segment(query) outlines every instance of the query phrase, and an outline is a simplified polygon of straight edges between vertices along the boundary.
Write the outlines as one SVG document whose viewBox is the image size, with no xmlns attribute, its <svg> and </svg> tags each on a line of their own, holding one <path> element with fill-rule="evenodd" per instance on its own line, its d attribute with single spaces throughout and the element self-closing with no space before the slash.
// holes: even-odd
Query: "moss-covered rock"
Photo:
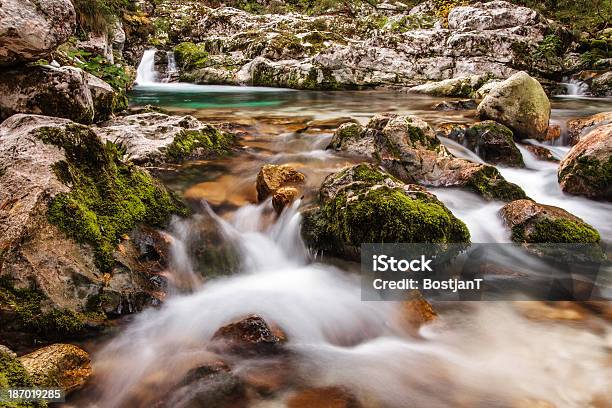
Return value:
<svg viewBox="0 0 612 408">
<path fill-rule="evenodd" d="M 600 236 L 596 229 L 577 217 L 560 208 L 536 203 L 530 200 L 523 199 L 510 202 L 500 210 L 500 214 L 505 223 L 511 229 L 511 240 L 520 243 L 595 243 L 600 242 Z"/>
<path fill-rule="evenodd" d="M 206 50 L 206 44 L 195 44 L 192 42 L 182 42 L 174 47 L 174 52 L 177 64 L 179 65 L 182 70 L 189 70 L 201 68 L 208 66 L 209 54 Z"/>
<path fill-rule="evenodd" d="M 436 82 L 432 82 L 410 88 L 410 92 L 420 93 L 435 96 L 449 97 L 468 98 L 474 97 L 476 91 L 484 85 L 485 83 L 493 78 L 492 76 L 488 74 L 453 78 Z"/>
<path fill-rule="evenodd" d="M 33 387 L 36 385 L 26 370 L 17 358 L 13 354 L 1 349 L 0 350 L 0 389 Z M 3 402 L 3 407 L 10 408 L 42 408 L 47 406 L 47 404 L 43 402 Z"/>
<path fill-rule="evenodd" d="M 520 151 L 515 144 L 513 138 L 513 132 L 505 126 L 493 121 L 483 121 L 470 126 L 465 133 L 465 138 L 462 142 L 466 147 L 475 152 L 484 160 L 490 163 L 513 167 L 524 167 L 522 155 Z"/>
<path fill-rule="evenodd" d="M 596 128 L 581 138 L 561 162 L 558 171 L 558 178 L 562 189 L 567 193 L 581 195 L 597 199 L 612 200 L 612 123 Z"/>
<path fill-rule="evenodd" d="M 307 210 L 304 215 L 302 234 L 309 246 L 315 249 L 350 258 L 358 256 L 361 243 L 395 242 L 468 243 L 471 236 L 466 226 L 459 220 L 433 195 L 420 186 L 405 184 L 371 164 L 360 164 L 328 176 L 322 184 L 319 197 L 319 207 Z"/>
</svg>

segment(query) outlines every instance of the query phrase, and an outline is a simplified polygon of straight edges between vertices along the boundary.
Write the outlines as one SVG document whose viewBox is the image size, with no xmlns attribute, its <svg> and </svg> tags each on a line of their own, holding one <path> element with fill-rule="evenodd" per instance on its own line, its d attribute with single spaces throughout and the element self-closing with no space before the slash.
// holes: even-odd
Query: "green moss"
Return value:
<svg viewBox="0 0 612 408">
<path fill-rule="evenodd" d="M 174 48 L 175 57 L 178 64 L 185 70 L 203 68 L 209 66 L 209 53 L 207 52 L 205 44 L 195 44 L 192 42 L 182 42 Z"/>
<path fill-rule="evenodd" d="M 466 186 L 485 198 L 490 199 L 496 199 L 508 202 L 515 200 L 528 198 L 524 191 L 518 186 L 505 180 L 496 168 L 485 165 L 471 176 Z"/>
<path fill-rule="evenodd" d="M 586 223 L 560 218 L 553 219 L 545 218 L 535 223 L 533 232 L 525 234 L 524 226 L 515 226 L 512 231 L 512 239 L 519 242 L 540 243 L 598 243 L 601 237 L 597 231 Z"/>
<path fill-rule="evenodd" d="M 220 156 L 228 154 L 236 141 L 233 134 L 222 132 L 211 126 L 198 130 L 182 130 L 168 147 L 166 151 L 166 156 L 171 160 L 175 162 L 180 162 L 188 158 L 197 150 L 202 149 L 203 153 L 198 153 L 199 156 Z"/>
<path fill-rule="evenodd" d="M 113 252 L 121 236 L 129 232 L 139 223 L 155 226 L 163 226 L 172 214 L 186 214 L 185 208 L 179 200 L 146 172 L 141 169 L 121 161 L 121 151 L 112 143 L 103 144 L 97 136 L 87 127 L 78 125 L 68 125 L 64 128 L 40 128 L 38 135 L 42 142 L 60 147 L 65 151 L 66 159 L 55 164 L 53 168 L 59 180 L 71 188 L 70 192 L 57 194 L 50 204 L 48 212 L 49 221 L 59 227 L 78 242 L 90 244 L 94 248 L 96 265 L 103 271 L 110 271 L 114 265 Z"/>
<path fill-rule="evenodd" d="M 35 289 L 25 288 L 15 288 L 10 280 L 6 277 L 0 277 L 0 304 L 14 312 L 18 320 L 16 323 L 21 327 L 27 330 L 43 335 L 51 335 L 68 336 L 80 333 L 84 328 L 86 317 L 80 313 L 74 312 L 68 309 L 46 308 L 45 305 L 46 297 L 39 291 Z"/>
<path fill-rule="evenodd" d="M 612 184 L 612 157 L 609 157 L 607 161 L 602 162 L 592 157 L 583 155 L 577 158 L 572 165 L 567 166 L 558 174 L 559 182 L 567 177 L 570 178 L 582 179 L 587 186 L 594 191 L 604 191 L 610 188 Z"/>
<path fill-rule="evenodd" d="M 32 379 L 18 359 L 0 350 L 0 390 L 8 388 L 34 387 L 35 385 Z M 2 403 L 2 407 L 9 408 L 20 408 L 41 407 L 45 407 L 48 405 L 44 402 L 14 402 L 8 403 Z"/>
</svg>

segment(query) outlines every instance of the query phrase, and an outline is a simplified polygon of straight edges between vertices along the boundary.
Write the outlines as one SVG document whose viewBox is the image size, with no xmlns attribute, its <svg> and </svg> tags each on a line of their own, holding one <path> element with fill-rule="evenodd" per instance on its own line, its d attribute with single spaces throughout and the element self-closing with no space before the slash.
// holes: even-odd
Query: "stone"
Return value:
<svg viewBox="0 0 612 408">
<path fill-rule="evenodd" d="M 377 162 L 390 173 L 407 183 L 418 183 L 425 186 L 440 187 L 462 187 L 470 190 L 487 199 L 496 199 L 507 201 L 527 197 L 520 187 L 506 181 L 495 167 L 454 157 L 440 142 L 432 128 L 419 117 L 390 114 L 380 114 L 373 117 L 365 127 L 355 124 L 343 125 L 336 131 L 328 148 L 354 156 L 360 157 Z"/>
<path fill-rule="evenodd" d="M 269 325 L 263 318 L 257 315 L 251 315 L 230 323 L 218 329 L 214 334 L 211 341 L 220 345 L 221 350 L 234 354 L 261 355 L 278 353 L 282 348 L 282 346 L 287 340 L 286 336 L 279 327 Z"/>
<path fill-rule="evenodd" d="M 556 158 L 550 150 L 544 147 L 528 144 L 522 145 L 536 157 L 540 160 L 548 161 L 553 162 L 559 162 L 559 159 Z"/>
<path fill-rule="evenodd" d="M 474 109 L 478 106 L 475 101 L 471 99 L 466 100 L 450 101 L 444 101 L 439 103 L 434 106 L 434 110 L 443 111 L 466 110 Z"/>
<path fill-rule="evenodd" d="M 581 138 L 560 163 L 558 171 L 558 179 L 563 191 L 570 194 L 581 195 L 595 199 L 612 200 L 612 123 L 595 128 Z"/>
<path fill-rule="evenodd" d="M 19 358 L 19 360 L 34 382 L 38 387 L 61 388 L 68 394 L 83 386 L 91 375 L 92 369 L 89 354 L 79 347 L 69 344 L 53 344 L 34 351 Z"/>
<path fill-rule="evenodd" d="M 58 68 L 54 68 L 50 66 L 34 66 L 4 71 L 0 76 L 0 121 L 1 121 L 16 113 L 31 113 L 70 119 L 74 121 L 87 124 L 92 123 L 94 116 L 94 102 L 88 84 L 88 75 L 81 69 L 67 66 Z"/>
<path fill-rule="evenodd" d="M 258 202 L 262 202 L 277 190 L 282 187 L 298 186 L 304 184 L 305 180 L 305 175 L 288 165 L 279 165 L 265 164 L 260 170 L 257 176 L 257 181 L 256 185 Z"/>
<path fill-rule="evenodd" d="M 607 97 L 612 96 L 612 71 L 607 71 L 602 74 L 597 76 L 592 79 L 590 89 L 591 93 L 596 96 L 603 97 Z"/>
<path fill-rule="evenodd" d="M 418 328 L 423 325 L 431 322 L 437 319 L 438 315 L 435 311 L 432 306 L 423 296 L 419 291 L 413 291 L 411 294 L 411 299 L 402 302 L 400 307 L 401 309 L 401 320 L 400 324 L 407 326 L 409 329 Z"/>
<path fill-rule="evenodd" d="M 0 66 L 4 66 L 33 61 L 44 58 L 58 46 L 66 42 L 76 29 L 76 14 L 71 0 L 4 0 L 0 4 Z"/>
<path fill-rule="evenodd" d="M 192 116 L 173 116 L 162 113 L 150 112 L 118 117 L 98 125 L 94 130 L 101 139 L 117 143 L 124 147 L 131 160 L 141 165 L 152 166 L 167 163 L 177 163 L 185 160 L 202 159 L 225 156 L 231 153 L 236 143 L 236 135 L 221 131 L 213 126 L 201 122 Z"/>
<path fill-rule="evenodd" d="M 510 128 L 518 138 L 532 138 L 538 140 L 545 140 L 549 123 L 551 106 L 547 96 L 539 82 L 524 72 L 520 72 L 494 87 L 478 106 L 478 112 L 481 118 L 493 120 Z"/>
<path fill-rule="evenodd" d="M 456 140 L 475 152 L 484 160 L 489 163 L 512 167 L 524 167 L 524 164 L 521 152 L 514 143 L 512 131 L 503 125 L 493 121 L 485 121 L 474 124 L 466 130 L 463 141 Z"/>
<path fill-rule="evenodd" d="M 428 83 L 410 88 L 410 92 L 419 93 L 435 96 L 456 97 L 473 97 L 475 90 L 479 89 L 490 77 L 487 75 L 473 75 L 471 76 L 453 78 L 437 82 Z"/>
<path fill-rule="evenodd" d="M 523 243 L 598 243 L 600 239 L 599 232 L 579 218 L 558 207 L 540 204 L 530 200 L 524 199 L 510 202 L 499 211 L 504 223 L 511 229 L 511 238 L 514 242 Z"/>
<path fill-rule="evenodd" d="M 376 242 L 409 242 L 462 243 L 469 242 L 470 236 L 466 226 L 451 213 L 437 198 L 422 187 L 417 185 L 404 183 L 373 165 L 364 163 L 350 167 L 328 176 L 320 187 L 318 206 L 305 210 L 303 215 L 302 234 L 307 244 L 312 248 L 349 259 L 358 259 L 361 244 Z"/>
<path fill-rule="evenodd" d="M 85 72 L 85 77 L 89 91 L 90 91 L 92 98 L 94 110 L 94 122 L 98 122 L 108 120 L 116 113 L 126 109 L 128 105 L 128 100 L 124 93 L 117 92 L 107 83 L 99 78 Z"/>
<path fill-rule="evenodd" d="M 572 146 L 577 144 L 582 136 L 588 133 L 596 127 L 612 123 L 612 111 L 608 112 L 601 112 L 588 117 L 572 119 L 567 122 L 567 131 L 568 143 Z"/>
<path fill-rule="evenodd" d="M 503 81 L 494 79 L 487 82 L 475 91 L 473 97 L 476 99 L 482 99 L 487 95 L 488 95 L 493 88 Z"/>
<path fill-rule="evenodd" d="M 293 187 L 281 187 L 274 192 L 272 200 L 272 204 L 277 214 L 280 214 L 283 210 L 299 197 L 299 190 Z"/>
<path fill-rule="evenodd" d="M 312 408 L 316 407 L 337 408 L 356 408 L 360 406 L 357 401 L 357 399 L 346 390 L 339 387 L 323 387 L 321 388 L 310 388 L 295 392 L 288 396 L 286 403 L 287 408 Z"/>
<path fill-rule="evenodd" d="M 493 30 L 519 26 L 525 26 L 536 25 L 542 22 L 543 18 L 535 11 L 526 7 L 520 7 L 505 1 L 495 1 L 479 3 L 474 5 L 462 6 L 452 8 L 448 15 L 448 25 L 450 29 L 465 30 L 476 30 L 480 31 Z"/>
</svg>

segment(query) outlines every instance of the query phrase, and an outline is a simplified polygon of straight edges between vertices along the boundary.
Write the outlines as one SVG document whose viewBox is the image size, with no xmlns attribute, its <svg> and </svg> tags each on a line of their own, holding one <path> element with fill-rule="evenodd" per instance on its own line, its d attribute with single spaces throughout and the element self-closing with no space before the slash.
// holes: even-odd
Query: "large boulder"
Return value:
<svg viewBox="0 0 612 408">
<path fill-rule="evenodd" d="M 85 383 L 92 373 L 90 358 L 88 353 L 79 347 L 69 344 L 52 344 L 52 345 L 38 349 L 19 358 L 19 360 L 35 384 L 40 387 L 60 388 L 67 393 L 69 393 L 81 387 Z"/>
<path fill-rule="evenodd" d="M 94 121 L 97 122 L 108 120 L 115 113 L 127 109 L 128 105 L 127 97 L 124 92 L 118 92 L 110 85 L 101 79 L 88 73 L 85 73 L 85 77 L 87 85 L 92 97 L 94 112 Z"/>
<path fill-rule="evenodd" d="M 129 157 L 136 163 L 146 165 L 156 165 L 164 163 L 175 163 L 190 159 L 208 158 L 222 156 L 231 152 L 236 142 L 236 135 L 224 132 L 212 126 L 203 123 L 192 116 L 172 116 L 160 113 L 151 112 L 119 117 L 98 125 L 94 130 L 100 138 L 117 143 L 124 147 Z"/>
<path fill-rule="evenodd" d="M 513 132 L 505 126 L 493 121 L 483 121 L 470 126 L 461 137 L 454 138 L 454 139 L 479 155 L 484 160 L 489 163 L 511 167 L 524 167 L 523 157 L 513 140 Z M 452 133 L 448 136 L 456 135 L 457 133 Z"/>
<path fill-rule="evenodd" d="M 435 187 L 462 187 L 473 191 L 487 199 L 497 199 L 507 201 L 526 197 L 522 189 L 514 184 L 507 182 L 493 166 L 477 163 L 454 157 L 440 142 L 432 128 L 423 120 L 415 116 L 407 116 L 392 114 L 382 114 L 374 116 L 365 127 L 355 124 L 343 124 L 335 133 L 329 148 L 354 156 L 366 158 L 377 162 L 393 175 L 406 182 Z"/>
<path fill-rule="evenodd" d="M 538 140 L 543 140 L 547 137 L 551 107 L 548 97 L 539 82 L 524 72 L 519 72 L 494 87 L 482 101 L 477 109 L 481 119 L 490 119 L 500 123 L 510 128 L 518 138 L 532 138 Z"/>
<path fill-rule="evenodd" d="M 425 242 L 436 243 L 469 243 L 470 235 L 466 225 L 458 219 L 433 195 L 420 186 L 412 184 L 406 184 L 371 164 L 360 164 L 330 175 L 324 180 L 319 193 L 318 206 L 307 210 L 304 215 L 302 234 L 308 245 L 315 249 L 349 258 L 358 258 L 361 243 Z"/>
<path fill-rule="evenodd" d="M 491 77 L 488 75 L 473 75 L 471 76 L 459 77 L 436 82 L 432 82 L 420 85 L 410 88 L 410 92 L 420 93 L 434 96 L 457 97 L 473 97 L 476 91 L 482 87 Z"/>
<path fill-rule="evenodd" d="M 288 165 L 278 165 L 268 164 L 263 166 L 257 176 L 257 181 L 256 185 L 258 201 L 263 201 L 282 187 L 298 186 L 304 184 L 305 180 L 304 174 Z"/>
<path fill-rule="evenodd" d="M 612 111 L 608 112 L 601 112 L 588 117 L 573 119 L 567 122 L 567 135 L 569 144 L 573 146 L 577 144 L 581 138 L 595 128 L 612 122 Z"/>
<path fill-rule="evenodd" d="M 606 97 L 607 96 L 612 96 L 612 71 L 608 71 L 600 75 L 599 75 L 592 79 L 590 89 L 592 94 L 596 96 Z"/>
<path fill-rule="evenodd" d="M 504 222 L 511 230 L 511 240 L 520 243 L 597 243 L 600 239 L 599 232 L 579 218 L 558 207 L 540 204 L 530 200 L 525 199 L 511 202 L 506 205 L 499 211 Z"/>
<path fill-rule="evenodd" d="M 497 1 L 486 2 L 452 8 L 448 15 L 448 25 L 450 29 L 467 30 L 476 30 L 483 31 L 500 29 L 519 26 L 528 26 L 540 24 L 544 19 L 535 11 L 526 7 L 520 7 L 505 1 Z"/>
<path fill-rule="evenodd" d="M 567 193 L 585 196 L 596 199 L 612 200 L 612 124 L 607 124 L 594 129 L 580 139 L 578 143 L 574 146 L 561 162 L 558 171 L 558 179 L 562 189 Z"/>
<path fill-rule="evenodd" d="M 70 0 L 3 0 L 0 4 L 0 66 L 32 61 L 45 57 L 58 46 L 68 40 L 76 28 L 76 16 L 74 6 Z"/>
<path fill-rule="evenodd" d="M 64 119 L 33 115 L 15 115 L 0 124 L 0 267 L 0 312 L 6 324 L 0 330 L 29 333 L 50 336 L 80 333 L 96 323 L 90 319 L 105 319 L 102 306 L 107 300 L 106 293 L 117 295 L 121 300 L 123 313 L 129 313 L 156 302 L 165 289 L 156 282 L 164 279 L 145 262 L 149 246 L 139 246 L 134 232 L 140 224 L 156 227 L 164 226 L 172 214 L 186 214 L 183 205 L 157 181 L 144 170 L 121 161 L 117 146 L 101 141 L 90 128 Z"/>
</svg>

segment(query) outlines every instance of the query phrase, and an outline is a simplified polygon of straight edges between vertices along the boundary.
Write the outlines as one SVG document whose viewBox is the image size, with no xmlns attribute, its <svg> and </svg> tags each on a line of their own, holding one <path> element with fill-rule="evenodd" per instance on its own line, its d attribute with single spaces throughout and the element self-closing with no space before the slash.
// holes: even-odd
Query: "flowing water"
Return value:
<svg viewBox="0 0 612 408">
<path fill-rule="evenodd" d="M 132 96 L 132 104 L 156 104 L 179 114 L 191 114 L 207 122 L 233 122 L 232 129 L 242 134 L 243 151 L 223 160 L 189 162 L 163 172 L 164 182 L 190 200 L 204 202 L 202 213 L 189 220 L 175 221 L 167 233 L 173 238 L 171 274 L 192 288 L 191 292 L 172 293 L 163 307 L 142 312 L 94 356 L 95 384 L 78 400 L 78 405 L 105 407 L 148 407 L 163 399 L 172 406 L 184 406 L 176 392 L 178 384 L 190 369 L 221 359 L 230 363 L 233 372 L 246 381 L 271 375 L 283 384 L 276 393 L 252 395 L 247 407 L 283 407 L 294 391 L 306 387 L 342 386 L 368 407 L 519 407 L 527 399 L 549 402 L 557 407 L 596 407 L 595 402 L 612 403 L 612 325 L 592 313 L 566 321 L 527 318 L 522 302 L 472 302 L 459 305 L 439 305 L 440 318 L 415 332 L 404 325 L 401 302 L 361 302 L 359 277 L 355 265 L 316 262 L 299 237 L 301 200 L 275 218 L 269 201 L 255 205 L 255 176 L 264 163 L 290 163 L 307 175 L 306 203 L 326 175 L 355 161 L 324 150 L 340 118 L 352 118 L 364 123 L 377 112 L 394 112 L 419 115 L 433 125 L 445 122 L 476 122 L 474 111 L 438 112 L 431 108 L 439 99 L 389 91 L 337 92 L 308 92 L 271 89 L 148 83 L 151 76 L 139 68 L 139 83 Z M 526 169 L 500 169 L 505 178 L 520 185 L 535 201 L 562 207 L 597 227 L 606 243 L 612 242 L 612 205 L 564 195 L 556 182 L 556 164 L 539 160 L 522 147 Z M 233 359 L 212 347 L 211 338 L 218 327 L 249 314 L 258 314 L 287 333 L 290 363 L 273 356 Z M 471 193 L 454 189 L 431 190 L 469 227 L 473 242 L 509 242 L 509 235 L 497 214 L 503 203 L 485 201 Z M 238 273 L 214 278 L 201 277 L 189 250 L 194 224 L 215 221 L 226 239 L 235 245 L 241 261 Z M 560 122 L 612 108 L 612 100 L 554 99 L 553 120 Z M 456 155 L 480 162 L 471 152 L 449 140 L 442 140 Z M 569 150 L 563 146 L 546 146 L 560 157 Z M 546 310 L 565 311 L 548 306 Z"/>
</svg>

